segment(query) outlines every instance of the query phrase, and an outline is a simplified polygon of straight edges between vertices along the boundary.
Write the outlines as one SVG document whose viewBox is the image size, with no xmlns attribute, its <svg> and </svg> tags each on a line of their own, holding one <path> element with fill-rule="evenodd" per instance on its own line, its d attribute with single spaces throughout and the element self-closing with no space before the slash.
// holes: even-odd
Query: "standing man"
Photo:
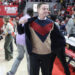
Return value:
<svg viewBox="0 0 75 75">
<path fill-rule="evenodd" d="M 16 41 L 18 52 L 18 56 L 13 64 L 11 70 L 6 74 L 9 75 L 15 75 L 18 68 L 21 62 L 24 57 L 25 52 L 26 54 L 27 60 L 28 64 L 27 62 L 28 73 L 29 75 L 30 68 L 29 64 L 30 62 L 28 53 L 26 47 L 25 38 L 25 34 L 20 35 L 20 34 L 17 33 L 16 37 Z M 20 20 L 27 19 L 33 16 L 33 9 L 32 8 L 28 8 L 27 11 L 26 15 L 21 18 Z M 24 27 L 24 24 L 21 25 Z"/>
<path fill-rule="evenodd" d="M 4 24 L 3 28 L 5 36 L 5 42 L 4 46 L 5 52 L 5 59 L 9 61 L 12 57 L 13 59 L 13 54 L 10 47 L 11 44 L 13 39 L 12 34 L 14 30 L 13 31 L 13 26 L 11 25 L 9 21 L 10 21 L 10 17 L 8 16 L 6 16 L 2 19 L 4 20 Z"/>
<path fill-rule="evenodd" d="M 66 75 L 70 75 L 70 74 L 67 63 L 66 64 L 65 55 L 65 40 L 62 34 L 59 30 L 58 28 L 51 19 L 49 19 L 45 16 L 48 16 L 49 10 L 49 5 L 46 3 L 39 3 L 37 7 L 38 15 L 38 17 L 36 17 L 26 20 L 20 20 L 19 23 L 18 27 L 18 31 L 20 34 L 24 33 L 25 30 L 26 36 L 26 40 L 27 50 L 29 54 L 30 58 L 30 75 L 39 75 L 39 71 L 41 67 L 42 75 L 52 75 L 53 64 L 56 56 L 57 55 L 61 61 L 63 65 Z M 24 26 L 24 28 L 23 28 L 21 23 L 23 22 L 27 22 Z"/>
<path fill-rule="evenodd" d="M 67 36 L 70 37 L 70 36 L 75 37 L 75 6 L 72 10 L 72 18 L 69 19 L 67 25 L 66 26 Z"/>
</svg>

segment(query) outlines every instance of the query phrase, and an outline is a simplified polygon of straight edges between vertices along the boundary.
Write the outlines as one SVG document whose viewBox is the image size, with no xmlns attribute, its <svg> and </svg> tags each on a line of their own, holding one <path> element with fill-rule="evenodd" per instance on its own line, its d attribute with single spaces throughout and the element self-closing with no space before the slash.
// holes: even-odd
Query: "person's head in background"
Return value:
<svg viewBox="0 0 75 75">
<path fill-rule="evenodd" d="M 51 14 L 47 17 L 54 21 L 56 21 L 57 17 L 57 15 L 55 14 Z"/>
<path fill-rule="evenodd" d="M 49 4 L 45 2 L 40 2 L 37 6 L 38 17 L 42 20 L 46 18 L 45 17 L 49 15 Z"/>
<path fill-rule="evenodd" d="M 28 8 L 27 10 L 27 14 L 32 17 L 33 17 L 33 9 L 32 8 Z"/>
<path fill-rule="evenodd" d="M 4 23 L 6 24 L 10 21 L 10 17 L 8 16 L 4 16 L 3 19 Z"/>
</svg>

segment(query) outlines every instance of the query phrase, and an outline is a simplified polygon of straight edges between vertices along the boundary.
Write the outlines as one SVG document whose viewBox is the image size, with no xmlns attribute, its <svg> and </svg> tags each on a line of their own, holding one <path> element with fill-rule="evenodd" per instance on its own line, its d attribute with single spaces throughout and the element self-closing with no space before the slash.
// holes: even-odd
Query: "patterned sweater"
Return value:
<svg viewBox="0 0 75 75">
<path fill-rule="evenodd" d="M 58 28 L 54 23 L 52 20 L 48 19 L 44 20 L 40 20 L 36 17 L 34 18 L 29 19 L 29 21 L 24 25 L 24 29 L 22 26 L 23 25 L 18 25 L 18 29 L 17 27 L 18 31 L 18 33 L 21 34 L 25 32 L 26 34 L 26 42 L 28 53 L 32 53 L 33 52 L 39 54 L 47 54 L 52 52 L 53 51 L 57 50 L 59 48 L 65 47 L 65 39 L 61 32 L 60 32 Z"/>
<path fill-rule="evenodd" d="M 37 19 L 31 23 L 30 26 L 31 37 L 32 43 L 32 51 L 33 53 L 42 54 L 47 54 L 51 53 L 51 45 L 50 32 L 52 31 L 53 25 L 52 21 L 50 19 L 42 20 Z"/>
</svg>

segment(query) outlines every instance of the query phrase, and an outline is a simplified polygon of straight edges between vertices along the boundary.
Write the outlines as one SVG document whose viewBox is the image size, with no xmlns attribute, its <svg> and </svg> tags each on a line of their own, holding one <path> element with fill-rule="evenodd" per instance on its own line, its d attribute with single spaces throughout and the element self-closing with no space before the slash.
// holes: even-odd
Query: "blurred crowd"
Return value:
<svg viewBox="0 0 75 75">
<path fill-rule="evenodd" d="M 0 5 L 16 5 L 20 3 L 21 3 L 22 0 L 0 0 Z"/>
</svg>

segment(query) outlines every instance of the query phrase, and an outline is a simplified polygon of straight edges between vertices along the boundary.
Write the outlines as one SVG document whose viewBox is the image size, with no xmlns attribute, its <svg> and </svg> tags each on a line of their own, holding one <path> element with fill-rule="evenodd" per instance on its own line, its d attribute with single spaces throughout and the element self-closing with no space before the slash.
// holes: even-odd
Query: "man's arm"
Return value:
<svg viewBox="0 0 75 75">
<path fill-rule="evenodd" d="M 29 18 L 23 18 L 19 20 L 19 24 L 25 24 L 25 23 L 34 21 L 37 17 L 36 15 L 35 17 Z"/>
<path fill-rule="evenodd" d="M 21 19 L 19 20 L 19 24 L 24 24 L 29 21 L 28 20 L 26 17 L 25 19 Z"/>
<path fill-rule="evenodd" d="M 24 26 L 23 28 L 22 24 L 18 24 L 17 29 L 18 33 L 21 34 L 22 34 L 27 31 L 29 25 L 27 24 L 29 24 L 37 18 L 37 16 L 32 18 L 26 19 L 24 19 L 28 21 L 29 22 L 24 21 L 25 23 L 24 22 Z M 22 23 L 22 20 L 19 21 Z"/>
</svg>

